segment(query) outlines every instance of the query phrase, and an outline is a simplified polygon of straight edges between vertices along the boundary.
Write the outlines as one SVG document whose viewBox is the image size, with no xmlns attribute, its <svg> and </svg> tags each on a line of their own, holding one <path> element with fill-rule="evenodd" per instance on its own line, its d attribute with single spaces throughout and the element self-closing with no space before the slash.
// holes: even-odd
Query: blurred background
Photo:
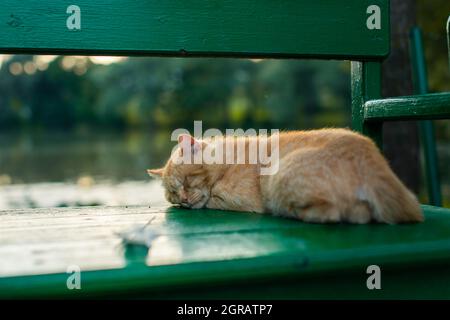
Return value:
<svg viewBox="0 0 450 320">
<path fill-rule="evenodd" d="M 145 169 L 163 165 L 173 146 L 169 136 L 177 127 L 193 130 L 193 120 L 203 120 L 203 128 L 252 128 L 305 129 L 327 127 L 350 127 L 350 62 L 344 61 L 174 58 L 0 55 L 0 209 L 36 207 L 99 205 L 165 205 L 162 189 L 159 182 L 150 180 Z M 450 9 L 448 0 L 418 1 L 414 3 L 414 17 L 423 31 L 430 92 L 450 91 L 450 80 L 445 25 Z M 450 207 L 450 121 L 435 121 L 442 192 L 445 206 Z M 422 171 L 418 170 L 415 189 L 423 202 L 427 202 L 426 188 Z M 402 37 L 407 38 L 407 29 Z"/>
</svg>

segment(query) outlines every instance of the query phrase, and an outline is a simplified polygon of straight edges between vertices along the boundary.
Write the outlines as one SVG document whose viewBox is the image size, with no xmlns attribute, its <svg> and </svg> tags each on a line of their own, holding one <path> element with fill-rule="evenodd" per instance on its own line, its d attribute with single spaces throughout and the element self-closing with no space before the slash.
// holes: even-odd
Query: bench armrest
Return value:
<svg viewBox="0 0 450 320">
<path fill-rule="evenodd" d="M 394 98 L 371 100 L 367 101 L 364 105 L 364 121 L 383 121 L 406 120 L 446 119 L 450 119 L 450 93 L 446 93 L 424 94 L 425 95 L 407 96 Z"/>
</svg>

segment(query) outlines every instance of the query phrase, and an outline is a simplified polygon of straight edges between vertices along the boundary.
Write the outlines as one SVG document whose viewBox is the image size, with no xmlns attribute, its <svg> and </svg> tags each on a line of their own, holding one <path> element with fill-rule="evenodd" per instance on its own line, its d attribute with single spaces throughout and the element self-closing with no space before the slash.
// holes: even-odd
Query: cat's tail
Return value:
<svg viewBox="0 0 450 320">
<path fill-rule="evenodd" d="M 374 167 L 371 171 L 370 178 L 367 184 L 360 191 L 357 197 L 361 200 L 367 201 L 371 209 L 374 220 L 391 224 L 410 222 L 420 222 L 424 220 L 420 204 L 415 196 L 398 178 L 393 172 L 387 163 L 383 160 L 377 171 Z"/>
</svg>

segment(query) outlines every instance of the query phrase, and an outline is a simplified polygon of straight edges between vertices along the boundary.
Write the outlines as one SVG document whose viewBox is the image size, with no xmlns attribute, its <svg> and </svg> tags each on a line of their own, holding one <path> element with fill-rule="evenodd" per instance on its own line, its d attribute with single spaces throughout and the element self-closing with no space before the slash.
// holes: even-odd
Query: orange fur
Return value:
<svg viewBox="0 0 450 320">
<path fill-rule="evenodd" d="M 149 170 L 150 175 L 161 177 L 166 191 L 166 196 L 169 202 L 192 208 L 205 208 L 266 213 L 295 218 L 308 222 L 326 223 L 337 222 L 366 223 L 373 221 L 388 223 L 415 222 L 424 221 L 417 198 L 401 183 L 375 145 L 369 138 L 345 129 L 322 129 L 307 131 L 294 131 L 279 133 L 279 171 L 273 175 L 260 175 L 261 164 L 175 164 L 174 157 L 180 156 L 181 150 L 175 151 L 163 169 Z M 237 139 L 245 139 L 246 153 L 250 142 L 258 137 L 229 137 L 196 142 L 201 149 L 222 139 L 232 139 L 235 152 Z M 236 160 L 238 151 L 233 155 Z"/>
</svg>

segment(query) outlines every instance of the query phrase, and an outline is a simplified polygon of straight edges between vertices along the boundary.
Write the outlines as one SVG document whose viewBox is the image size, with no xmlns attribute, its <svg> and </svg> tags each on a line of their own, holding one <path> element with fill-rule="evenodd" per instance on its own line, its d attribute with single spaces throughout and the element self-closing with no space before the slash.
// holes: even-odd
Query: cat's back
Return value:
<svg viewBox="0 0 450 320">
<path fill-rule="evenodd" d="M 389 223 L 422 221 L 420 207 L 415 197 L 394 174 L 374 142 L 368 138 L 346 129 L 323 129 L 319 130 L 286 132 L 280 135 L 280 148 L 279 169 L 277 173 L 261 180 L 262 195 L 268 212 L 293 217 L 312 222 L 332 222 L 347 221 L 355 223 L 366 223 L 372 220 Z"/>
<path fill-rule="evenodd" d="M 279 136 L 280 155 L 283 155 L 301 148 L 320 148 L 328 146 L 347 148 L 358 147 L 362 145 L 366 145 L 370 147 L 374 147 L 373 142 L 368 138 L 351 130 L 342 128 L 326 128 L 324 129 L 302 131 L 291 131 L 281 132 Z"/>
</svg>

